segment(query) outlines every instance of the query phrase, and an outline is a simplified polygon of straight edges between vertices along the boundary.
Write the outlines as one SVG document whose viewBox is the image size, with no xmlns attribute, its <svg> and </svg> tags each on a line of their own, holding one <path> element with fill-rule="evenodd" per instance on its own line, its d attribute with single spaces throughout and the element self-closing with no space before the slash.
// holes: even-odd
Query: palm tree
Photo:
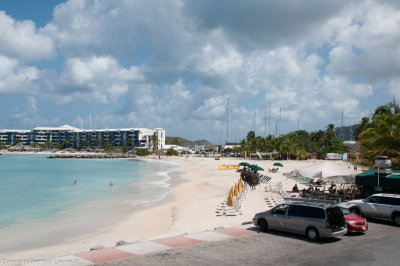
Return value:
<svg viewBox="0 0 400 266">
<path fill-rule="evenodd" d="M 158 137 L 155 133 L 153 136 L 152 134 L 151 140 L 153 152 L 153 153 L 157 152 L 155 151 L 158 150 Z"/>
<path fill-rule="evenodd" d="M 377 156 L 384 155 L 388 156 L 392 159 L 394 167 L 399 167 L 400 151 L 400 113 L 394 114 L 390 111 L 390 106 L 379 106 L 375 111 L 370 122 L 366 126 L 360 135 L 360 142 L 362 154 L 372 163 Z"/>
<path fill-rule="evenodd" d="M 327 139 L 331 141 L 337 137 L 336 131 L 334 127 L 336 126 L 333 124 L 329 124 L 326 128 L 325 134 Z"/>
<path fill-rule="evenodd" d="M 93 142 L 93 144 L 95 147 L 99 147 L 101 143 L 99 138 L 95 138 Z"/>
<path fill-rule="evenodd" d="M 353 136 L 356 141 L 360 140 L 359 139 L 359 136 L 364 129 L 365 129 L 366 125 L 370 122 L 370 118 L 368 117 L 363 117 L 361 121 L 360 122 L 360 123 L 355 129 L 353 133 Z"/>
</svg>

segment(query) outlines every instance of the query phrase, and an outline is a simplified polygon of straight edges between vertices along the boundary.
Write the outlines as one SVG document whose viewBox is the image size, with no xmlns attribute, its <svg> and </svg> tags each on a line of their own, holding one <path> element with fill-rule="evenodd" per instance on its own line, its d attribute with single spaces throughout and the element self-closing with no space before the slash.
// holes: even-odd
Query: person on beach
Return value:
<svg viewBox="0 0 400 266">
<path fill-rule="evenodd" d="M 77 183 L 77 180 L 75 180 L 73 184 L 74 185 L 78 184 Z"/>
<path fill-rule="evenodd" d="M 110 188 L 114 187 L 113 186 L 113 184 L 110 180 Z"/>
</svg>

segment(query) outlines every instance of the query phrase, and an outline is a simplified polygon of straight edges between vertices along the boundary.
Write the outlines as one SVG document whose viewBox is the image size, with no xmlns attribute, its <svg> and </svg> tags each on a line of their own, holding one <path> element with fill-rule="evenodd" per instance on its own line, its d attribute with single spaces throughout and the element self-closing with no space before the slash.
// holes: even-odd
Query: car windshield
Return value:
<svg viewBox="0 0 400 266">
<path fill-rule="evenodd" d="M 341 211 L 342 211 L 343 215 L 348 215 L 352 213 L 348 211 L 350 210 L 345 209 L 347 208 L 340 207 Z"/>
<path fill-rule="evenodd" d="M 282 204 L 280 205 L 279 205 L 273 209 L 272 208 L 272 213 L 274 214 L 285 215 L 287 206 L 286 204 Z"/>
</svg>

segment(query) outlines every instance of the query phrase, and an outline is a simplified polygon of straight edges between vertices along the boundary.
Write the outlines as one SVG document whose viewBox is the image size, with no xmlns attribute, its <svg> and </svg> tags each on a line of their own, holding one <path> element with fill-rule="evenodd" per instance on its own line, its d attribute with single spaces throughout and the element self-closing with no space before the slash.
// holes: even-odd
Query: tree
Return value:
<svg viewBox="0 0 400 266">
<path fill-rule="evenodd" d="M 0 149 L 5 149 L 7 146 L 2 140 L 0 143 Z"/>
<path fill-rule="evenodd" d="M 95 147 L 99 147 L 101 143 L 99 138 L 95 138 L 93 142 L 93 144 Z"/>
<path fill-rule="evenodd" d="M 55 145 L 53 143 L 49 141 L 45 141 L 44 143 L 40 145 L 41 147 L 45 149 L 49 149 L 53 147 Z"/>
<path fill-rule="evenodd" d="M 129 139 L 127 142 L 127 147 L 133 149 L 134 147 L 134 143 L 132 139 Z"/>
<path fill-rule="evenodd" d="M 363 117 L 361 121 L 360 122 L 360 123 L 355 129 L 353 133 L 353 136 L 356 141 L 360 140 L 359 139 L 359 137 L 362 131 L 364 131 L 364 130 L 370 121 L 370 118 L 368 117 Z"/>
<path fill-rule="evenodd" d="M 158 137 L 155 133 L 154 135 L 152 135 L 151 139 L 151 143 L 153 151 L 154 154 L 158 149 Z"/>
<path fill-rule="evenodd" d="M 337 136 L 337 135 L 334 124 L 329 124 L 326 128 L 325 134 L 328 141 L 330 140 L 330 141 L 336 138 Z"/>
<path fill-rule="evenodd" d="M 146 156 L 150 154 L 149 150 L 144 148 L 139 148 L 141 149 L 137 149 L 136 154 L 139 156 Z"/>
<path fill-rule="evenodd" d="M 174 150 L 176 149 L 171 148 L 170 147 L 167 151 L 166 155 L 169 156 L 178 156 L 179 155 L 178 151 Z"/>
<path fill-rule="evenodd" d="M 59 145 L 58 144 L 59 149 L 65 149 L 71 147 L 71 146 L 70 142 L 66 139 L 64 139 L 62 143 Z"/>
<path fill-rule="evenodd" d="M 390 105 L 385 106 L 380 106 L 377 108 L 372 116 L 371 120 L 366 126 L 359 136 L 360 138 L 359 142 L 361 147 L 361 151 L 364 158 L 372 164 L 376 157 L 381 155 L 388 156 L 392 159 L 393 168 L 400 168 L 400 113 L 392 114 Z"/>
<path fill-rule="evenodd" d="M 121 148 L 121 150 L 123 153 L 127 153 L 129 150 L 125 143 L 126 142 L 121 142 L 121 146 L 120 144 Z"/>
<path fill-rule="evenodd" d="M 31 143 L 30 145 L 34 150 L 35 153 L 36 149 L 40 146 L 36 143 Z"/>
<path fill-rule="evenodd" d="M 81 150 L 88 147 L 89 145 L 88 141 L 87 140 L 83 140 L 80 142 L 80 146 L 79 144 L 78 150 Z"/>
<path fill-rule="evenodd" d="M 105 152 L 109 152 L 111 150 L 111 146 L 110 142 L 106 141 L 103 145 L 103 148 Z"/>
<path fill-rule="evenodd" d="M 13 142 L 13 146 L 15 146 L 22 142 L 21 139 L 17 139 Z"/>
</svg>

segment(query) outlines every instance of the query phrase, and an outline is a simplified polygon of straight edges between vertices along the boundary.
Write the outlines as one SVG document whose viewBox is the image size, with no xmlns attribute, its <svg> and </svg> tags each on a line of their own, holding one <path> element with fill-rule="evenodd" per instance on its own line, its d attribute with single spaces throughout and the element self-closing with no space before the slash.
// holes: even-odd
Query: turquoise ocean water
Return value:
<svg viewBox="0 0 400 266">
<path fill-rule="evenodd" d="M 176 170 L 178 166 L 154 161 L 141 161 L 121 159 L 47 159 L 47 155 L 0 155 L 0 228 L 11 224 L 44 218 L 52 216 L 91 200 L 115 197 L 122 198 L 132 206 L 145 202 L 159 200 L 169 192 L 168 177 L 167 172 Z M 109 184 L 111 180 L 114 185 L 111 190 Z M 73 185 L 76 179 L 78 184 Z"/>
</svg>

